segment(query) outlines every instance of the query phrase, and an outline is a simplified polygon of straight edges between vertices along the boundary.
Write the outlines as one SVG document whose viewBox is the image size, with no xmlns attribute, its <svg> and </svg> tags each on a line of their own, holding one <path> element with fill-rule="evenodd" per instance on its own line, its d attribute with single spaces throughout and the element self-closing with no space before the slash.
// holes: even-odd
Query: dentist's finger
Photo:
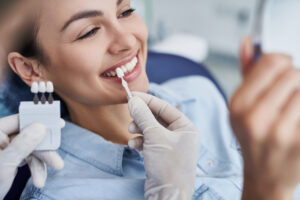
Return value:
<svg viewBox="0 0 300 200">
<path fill-rule="evenodd" d="M 139 97 L 148 105 L 150 109 L 156 117 L 156 118 L 161 119 L 170 130 L 174 130 L 179 129 L 182 127 L 186 127 L 189 123 L 190 125 L 190 120 L 177 109 L 165 101 L 162 100 L 158 98 L 148 94 L 139 92 L 133 92 L 133 95 Z"/>
<path fill-rule="evenodd" d="M 32 179 L 33 184 L 38 188 L 41 188 L 45 186 L 45 184 L 47 176 L 47 169 L 45 163 L 34 156 L 30 156 L 26 159 L 26 163 L 27 161 L 31 173 Z"/>
<path fill-rule="evenodd" d="M 128 103 L 130 113 L 136 124 L 139 128 L 144 133 L 148 130 L 156 128 L 160 128 L 162 127 L 156 119 L 147 105 L 141 98 L 135 96 L 130 99 Z"/>
<path fill-rule="evenodd" d="M 15 115 L 8 116 L 0 119 L 0 131 L 2 131 L 4 133 L 8 135 L 16 133 L 19 131 L 19 114 L 15 114 Z"/>
<path fill-rule="evenodd" d="M 9 160 L 11 160 L 11 163 L 17 166 L 27 157 L 29 156 L 40 143 L 44 138 L 46 134 L 46 129 L 44 125 L 35 123 L 23 129 L 11 142 L 1 153 L 3 155 Z"/>
<path fill-rule="evenodd" d="M 64 165 L 64 161 L 62 159 L 58 154 L 57 152 L 53 151 L 36 151 L 32 154 L 41 160 L 42 161 L 43 161 L 49 166 L 53 169 L 58 171 L 63 169 Z"/>
<path fill-rule="evenodd" d="M 60 121 L 60 128 L 64 128 L 66 124 L 65 120 L 61 118 Z"/>
<path fill-rule="evenodd" d="M 133 134 L 141 133 L 142 131 L 136 124 L 134 121 L 130 123 L 128 127 L 128 131 Z"/>
<path fill-rule="evenodd" d="M 5 134 L 0 131 L 0 150 L 6 148 L 8 146 L 9 142 L 9 137 Z"/>
<path fill-rule="evenodd" d="M 143 136 L 139 136 L 134 138 L 130 140 L 129 139 L 128 146 L 135 149 L 139 151 L 142 151 L 143 149 L 144 138 Z"/>
</svg>

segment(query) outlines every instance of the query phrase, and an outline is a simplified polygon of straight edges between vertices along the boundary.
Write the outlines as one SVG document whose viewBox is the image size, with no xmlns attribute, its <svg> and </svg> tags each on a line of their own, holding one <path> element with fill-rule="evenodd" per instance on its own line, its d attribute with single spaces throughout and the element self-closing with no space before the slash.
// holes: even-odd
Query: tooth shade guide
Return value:
<svg viewBox="0 0 300 200">
<path fill-rule="evenodd" d="M 116 71 L 118 77 L 121 78 L 122 82 L 122 86 L 123 86 L 127 94 L 129 99 L 132 98 L 132 95 L 128 87 L 128 85 L 126 81 L 125 81 L 123 77 L 124 77 L 124 73 L 121 68 L 117 68 Z"/>
</svg>

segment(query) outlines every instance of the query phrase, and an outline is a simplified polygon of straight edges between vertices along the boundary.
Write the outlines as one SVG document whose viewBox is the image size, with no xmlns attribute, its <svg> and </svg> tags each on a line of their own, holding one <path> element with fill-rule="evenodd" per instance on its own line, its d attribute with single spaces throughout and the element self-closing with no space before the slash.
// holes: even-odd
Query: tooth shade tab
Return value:
<svg viewBox="0 0 300 200">
<path fill-rule="evenodd" d="M 31 88 L 31 92 L 36 94 L 37 92 L 38 94 L 39 88 L 38 83 L 37 82 L 33 82 Z"/>
<path fill-rule="evenodd" d="M 124 79 L 124 73 L 121 68 L 117 68 L 116 71 L 118 76 L 121 80 L 122 81 L 122 85 L 124 88 L 127 94 L 129 99 L 132 98 L 132 95 L 127 83 Z"/>
<path fill-rule="evenodd" d="M 48 81 L 46 85 L 46 91 L 49 93 L 53 93 L 54 91 L 54 87 L 52 82 Z"/>
<path fill-rule="evenodd" d="M 39 83 L 39 92 L 41 93 L 45 93 L 46 91 L 46 86 L 45 81 L 44 83 L 43 81 Z"/>
<path fill-rule="evenodd" d="M 121 68 L 117 68 L 116 71 L 118 77 L 120 78 L 124 77 L 125 74 L 124 73 L 122 69 Z"/>
</svg>

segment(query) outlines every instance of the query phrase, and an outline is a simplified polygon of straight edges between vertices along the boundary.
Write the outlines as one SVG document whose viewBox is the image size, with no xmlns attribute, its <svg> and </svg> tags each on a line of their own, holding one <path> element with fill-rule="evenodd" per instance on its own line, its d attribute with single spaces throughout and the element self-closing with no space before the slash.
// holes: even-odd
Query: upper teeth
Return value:
<svg viewBox="0 0 300 200">
<path fill-rule="evenodd" d="M 131 61 L 124 65 L 120 67 L 119 67 L 124 73 L 125 74 L 132 72 L 136 65 L 138 61 L 137 57 L 136 57 L 131 60 Z M 117 74 L 115 70 L 112 71 L 107 73 L 104 73 L 104 76 L 112 77 L 117 76 Z"/>
</svg>

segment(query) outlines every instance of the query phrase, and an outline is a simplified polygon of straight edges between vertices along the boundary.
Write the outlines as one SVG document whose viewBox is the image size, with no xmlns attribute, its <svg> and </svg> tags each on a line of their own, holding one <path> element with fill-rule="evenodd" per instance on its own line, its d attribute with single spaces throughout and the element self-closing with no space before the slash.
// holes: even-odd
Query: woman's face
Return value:
<svg viewBox="0 0 300 200">
<path fill-rule="evenodd" d="M 126 102 L 127 95 L 115 73 L 115 68 L 120 67 L 126 71 L 125 76 L 131 90 L 147 92 L 148 88 L 148 80 L 145 71 L 145 66 L 147 54 L 147 39 L 148 35 L 146 26 L 140 18 L 131 10 L 130 0 L 43 0 L 38 26 L 37 40 L 47 58 L 48 62 L 42 68 L 45 79 L 54 82 L 56 92 L 67 102 L 70 101 L 92 106 L 116 104 Z"/>
</svg>

